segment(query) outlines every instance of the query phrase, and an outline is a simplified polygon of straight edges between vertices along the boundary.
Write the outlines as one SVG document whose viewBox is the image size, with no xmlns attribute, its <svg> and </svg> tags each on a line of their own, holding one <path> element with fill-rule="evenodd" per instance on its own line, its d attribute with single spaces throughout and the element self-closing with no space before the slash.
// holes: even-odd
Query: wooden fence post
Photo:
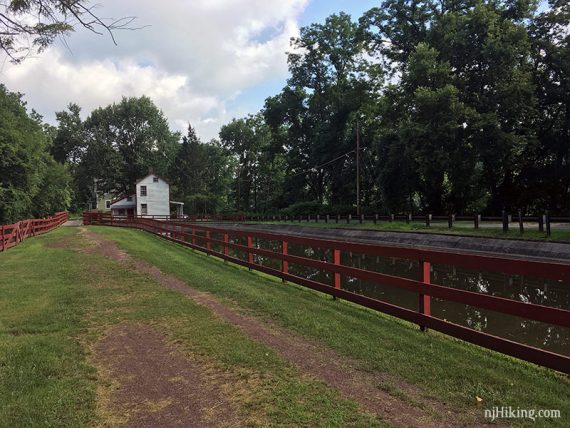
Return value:
<svg viewBox="0 0 570 428">
<path fill-rule="evenodd" d="M 430 227 L 431 221 L 431 214 L 426 214 L 426 227 Z"/>
<path fill-rule="evenodd" d="M 506 233 L 508 232 L 509 228 L 508 216 L 507 215 L 505 210 L 503 210 L 502 213 L 502 224 L 503 232 Z"/>
<path fill-rule="evenodd" d="M 0 236 L 2 247 L 2 251 L 6 250 L 5 249 L 5 242 L 4 229 L 4 225 L 2 225 L 1 228 L 1 232 Z"/>
<path fill-rule="evenodd" d="M 248 249 L 249 249 L 253 247 L 253 240 L 252 236 L 247 236 L 247 245 Z M 248 250 L 248 263 L 253 264 L 253 254 L 252 252 Z M 251 267 L 248 267 L 250 271 L 251 271 Z"/>
<path fill-rule="evenodd" d="M 523 234 L 524 232 L 524 228 L 523 219 L 522 210 L 519 209 L 518 212 L 518 216 L 519 228 L 520 234 Z"/>
<path fill-rule="evenodd" d="M 538 228 L 539 232 L 544 232 L 544 217 L 541 213 L 538 217 Z"/>
<path fill-rule="evenodd" d="M 227 244 L 229 243 L 229 236 L 227 231 L 225 231 L 224 234 L 224 244 L 225 242 L 224 249 L 224 254 L 225 256 L 229 256 L 229 248 Z M 227 263 L 227 259 L 224 259 L 224 262 Z"/>
<path fill-rule="evenodd" d="M 379 216 L 378 214 L 374 214 L 374 219 L 373 221 L 375 225 L 376 223 L 377 225 Z"/>
<path fill-rule="evenodd" d="M 326 223 L 328 224 L 330 220 L 330 215 L 328 214 L 326 214 L 325 219 L 325 223 Z"/>
<path fill-rule="evenodd" d="M 450 230 L 453 226 L 453 216 L 450 212 L 450 214 L 448 214 L 448 227 Z"/>
<path fill-rule="evenodd" d="M 284 240 L 282 242 L 282 255 L 287 257 L 288 253 L 288 242 Z M 288 261 L 284 259 L 282 261 L 282 273 L 287 274 L 288 274 Z M 286 281 L 283 277 L 281 282 L 286 283 Z"/>
<path fill-rule="evenodd" d="M 341 289 L 341 277 L 340 272 L 334 272 L 333 275 L 333 287 L 336 289 Z M 341 263 L 341 251 L 338 249 L 333 249 L 333 264 L 336 265 L 340 265 Z M 336 299 L 336 296 L 333 296 L 334 299 Z"/>
<path fill-rule="evenodd" d="M 545 218 L 546 234 L 547 236 L 551 236 L 551 225 L 549 211 L 547 210 L 545 214 Z"/>
<path fill-rule="evenodd" d="M 338 213 L 336 216 L 336 223 L 338 224 L 340 220 L 340 216 Z"/>
<path fill-rule="evenodd" d="M 475 214 L 474 217 L 474 229 L 478 229 L 479 228 L 480 218 L 480 214 Z"/>
<path fill-rule="evenodd" d="M 210 255 L 211 247 L 210 235 L 210 231 L 209 230 L 205 232 L 206 240 L 206 245 L 207 253 L 208 257 Z"/>
<path fill-rule="evenodd" d="M 423 283 L 425 287 L 430 285 L 430 273 L 431 265 L 429 261 L 419 260 L 419 281 Z M 430 295 L 423 294 L 419 293 L 419 312 L 424 315 L 431 315 L 431 302 Z M 423 331 L 427 331 L 426 327 L 420 324 L 420 329 Z"/>
<path fill-rule="evenodd" d="M 352 215 L 350 214 L 348 214 L 347 219 L 347 224 L 350 224 L 352 219 Z"/>
</svg>

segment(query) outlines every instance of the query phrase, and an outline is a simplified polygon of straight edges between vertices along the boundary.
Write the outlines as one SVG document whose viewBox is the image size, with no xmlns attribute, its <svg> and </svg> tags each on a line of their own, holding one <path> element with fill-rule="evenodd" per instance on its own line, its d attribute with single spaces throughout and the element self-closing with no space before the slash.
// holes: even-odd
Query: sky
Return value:
<svg viewBox="0 0 570 428">
<path fill-rule="evenodd" d="M 64 43 L 59 41 L 42 53 L 17 65 L 0 61 L 0 80 L 9 90 L 24 93 L 28 106 L 43 115 L 45 121 L 55 125 L 55 112 L 65 110 L 70 101 L 82 106 L 84 118 L 95 108 L 120 101 L 124 97 L 148 95 L 167 117 L 172 129 L 184 132 L 190 122 L 204 142 L 217 137 L 220 127 L 233 119 L 256 113 L 262 108 L 266 98 L 280 92 L 288 76 L 286 57 L 291 37 L 297 36 L 301 27 L 322 22 L 331 14 L 343 11 L 357 19 L 365 11 L 380 4 L 379 0 L 162 0 L 97 0 L 96 15 L 106 18 L 136 16 L 136 21 L 130 26 L 142 28 L 115 32 L 117 45 L 106 35 L 97 35 L 79 27 Z"/>
</svg>

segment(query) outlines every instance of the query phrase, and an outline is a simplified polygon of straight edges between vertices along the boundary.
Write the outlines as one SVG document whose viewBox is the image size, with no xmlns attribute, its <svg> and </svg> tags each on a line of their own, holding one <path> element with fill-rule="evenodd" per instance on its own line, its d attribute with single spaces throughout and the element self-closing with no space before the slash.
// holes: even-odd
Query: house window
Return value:
<svg viewBox="0 0 570 428">
<path fill-rule="evenodd" d="M 158 177 L 153 177 L 153 181 L 154 183 L 158 183 L 159 181 Z"/>
<path fill-rule="evenodd" d="M 141 204 L 141 215 L 147 215 L 148 213 L 148 211 L 147 204 Z"/>
<path fill-rule="evenodd" d="M 141 186 L 140 189 L 140 196 L 147 196 L 147 186 Z"/>
<path fill-rule="evenodd" d="M 132 202 L 132 198 L 133 200 L 132 196 L 128 196 L 130 197 L 127 197 L 127 201 L 130 202 Z"/>
<path fill-rule="evenodd" d="M 106 209 L 110 209 L 111 205 L 111 200 L 106 200 L 105 203 Z"/>
</svg>

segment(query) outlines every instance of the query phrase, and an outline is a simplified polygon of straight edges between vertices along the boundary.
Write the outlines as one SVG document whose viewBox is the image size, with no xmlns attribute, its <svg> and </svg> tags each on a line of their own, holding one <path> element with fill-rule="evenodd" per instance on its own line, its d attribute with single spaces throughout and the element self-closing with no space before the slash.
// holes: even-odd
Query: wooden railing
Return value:
<svg viewBox="0 0 570 428">
<path fill-rule="evenodd" d="M 376 214 L 368 215 L 342 215 L 338 214 L 314 215 L 309 214 L 305 215 L 250 215 L 246 217 L 246 221 L 265 222 L 332 223 L 339 224 L 358 224 L 371 223 L 375 224 L 386 222 L 424 223 L 428 228 L 434 225 L 447 225 L 451 230 L 459 221 L 465 226 L 472 224 L 474 229 L 478 229 L 486 223 L 498 224 L 505 233 L 513 228 L 523 234 L 526 228 L 535 224 L 538 231 L 551 236 L 551 223 L 559 223 L 570 224 L 570 217 L 552 217 L 548 213 L 532 216 L 524 216 L 520 211 L 514 215 L 503 212 L 502 216 L 483 216 L 479 214 L 471 215 L 434 215 L 430 214 L 420 215 L 409 214 L 405 215 L 380 215 Z"/>
<path fill-rule="evenodd" d="M 474 254 L 455 253 L 448 250 L 431 250 L 339 241 L 268 232 L 239 230 L 217 226 L 213 227 L 196 224 L 135 218 L 114 218 L 110 216 L 90 216 L 87 212 L 84 216 L 84 223 L 137 228 L 189 247 L 240 265 L 276 276 L 288 281 L 320 291 L 417 324 L 423 329 L 431 329 L 512 356 L 570 374 L 570 356 L 559 354 L 493 335 L 432 316 L 430 306 L 432 297 L 563 327 L 570 328 L 570 310 L 561 309 L 433 284 L 431 279 L 430 266 L 436 264 L 563 281 L 570 281 L 570 264 Z M 387 274 L 341 264 L 341 251 L 365 255 L 406 259 L 418 261 L 419 265 L 417 280 Z M 352 292 L 341 288 L 341 275 L 368 281 L 416 293 L 418 297 L 418 310 L 416 311 Z M 292 274 L 288 271 L 290 263 L 318 269 L 331 274 L 332 283 L 326 283 Z M 330 260 L 321 260 L 288 254 L 289 243 L 311 248 L 328 249 L 331 255 Z M 254 255 L 266 257 L 280 262 L 280 270 L 255 262 Z M 272 241 L 280 251 L 261 248 L 253 245 L 254 239 Z M 247 244 L 235 243 L 236 238 L 240 239 Z M 243 258 L 237 256 L 240 252 L 247 256 Z M 236 255 L 230 255 L 231 248 Z M 218 252 L 213 247 L 222 248 Z"/>
<path fill-rule="evenodd" d="M 59 226 L 68 220 L 68 212 L 60 212 L 51 217 L 40 219 L 26 219 L 13 224 L 5 225 L 0 226 L 0 251 L 5 251 L 17 245 L 30 236 L 34 236 L 48 232 Z"/>
</svg>

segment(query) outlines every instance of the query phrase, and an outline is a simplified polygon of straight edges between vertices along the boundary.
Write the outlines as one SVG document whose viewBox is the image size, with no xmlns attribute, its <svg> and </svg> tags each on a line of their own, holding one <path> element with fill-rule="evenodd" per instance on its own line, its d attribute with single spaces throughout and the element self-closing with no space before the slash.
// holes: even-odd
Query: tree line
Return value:
<svg viewBox="0 0 570 428">
<path fill-rule="evenodd" d="M 546 9 L 533 0 L 386 0 L 357 19 L 343 13 L 332 15 L 324 23 L 305 26 L 287 54 L 289 77 L 283 90 L 267 99 L 259 113 L 233 120 L 221 128 L 218 139 L 202 143 L 190 125 L 184 136 L 169 129 L 167 119 L 148 97 L 131 97 L 93 111 L 82 121 L 80 105 L 72 104 L 57 115 L 57 127 L 43 124 L 36 112 L 27 113 L 22 97 L 2 87 L 0 138 L 0 221 L 67 208 L 81 211 L 94 196 L 93 189 L 117 193 L 132 193 L 135 180 L 152 170 L 170 181 L 172 198 L 185 202 L 186 212 L 240 211 L 244 212 L 353 211 L 356 200 L 356 134 L 358 129 L 362 207 L 375 212 L 488 213 L 520 209 L 528 213 L 546 209 L 559 214 L 570 214 L 570 5 L 564 0 L 551 0 Z"/>
<path fill-rule="evenodd" d="M 503 209 L 529 212 L 547 209 L 568 215 L 570 200 L 570 4 L 565 1 L 550 1 L 547 9 L 539 10 L 537 1 L 427 0 L 387 0 L 355 21 L 345 14 L 332 15 L 322 24 L 314 24 L 302 29 L 288 56 L 290 78 L 280 93 L 267 99 L 261 113 L 223 126 L 219 140 L 235 154 L 239 173 L 233 189 L 235 206 L 259 211 L 281 208 L 303 201 L 352 209 L 356 200 L 355 134 L 359 127 L 361 142 L 362 192 L 363 206 L 382 212 L 497 213 Z"/>
</svg>

